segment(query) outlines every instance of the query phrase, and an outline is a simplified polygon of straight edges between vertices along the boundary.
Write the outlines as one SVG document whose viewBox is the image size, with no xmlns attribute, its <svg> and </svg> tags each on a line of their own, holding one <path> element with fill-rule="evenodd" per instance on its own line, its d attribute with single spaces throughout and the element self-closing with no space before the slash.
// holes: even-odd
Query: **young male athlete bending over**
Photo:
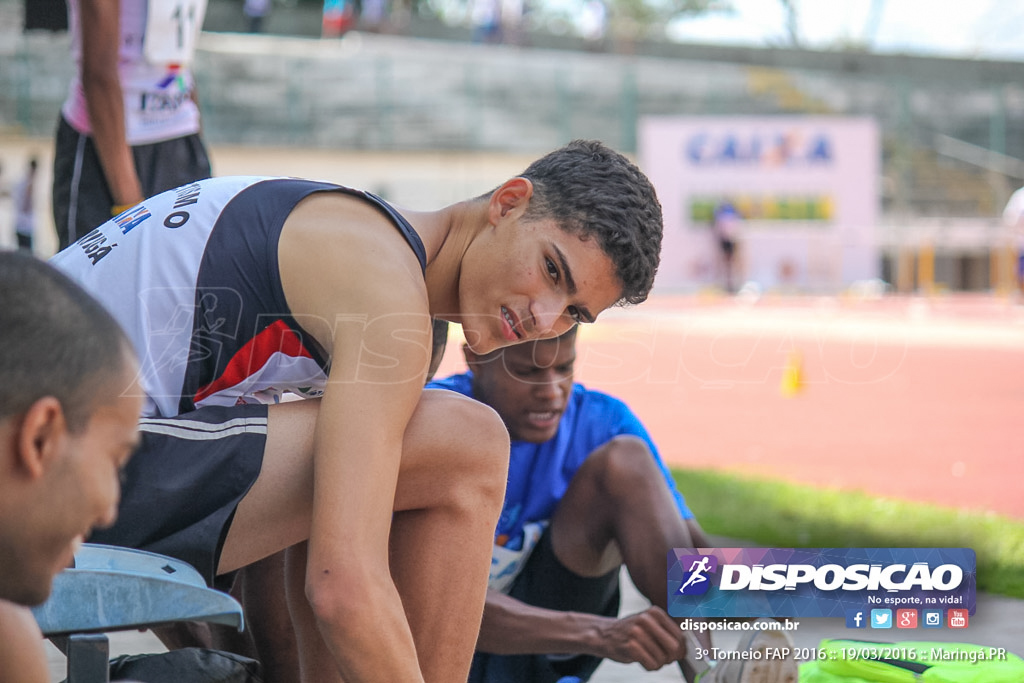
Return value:
<svg viewBox="0 0 1024 683">
<path fill-rule="evenodd" d="M 449 392 L 422 390 L 431 348 L 431 315 L 460 323 L 472 347 L 481 354 L 514 342 L 557 335 L 619 302 L 642 302 L 652 285 L 660 248 L 661 212 L 651 184 L 628 160 L 596 142 L 579 141 L 551 153 L 489 194 L 431 212 L 400 212 L 373 195 L 328 184 L 295 179 L 225 178 L 208 180 L 162 194 L 120 215 L 55 257 L 55 262 L 102 300 L 124 326 L 141 356 L 147 418 L 142 421 L 143 445 L 128 471 L 119 524 L 92 539 L 167 553 L 194 564 L 211 581 L 288 547 L 287 554 L 287 592 L 305 681 L 465 681 L 482 614 L 493 530 L 501 507 L 508 454 L 508 433 L 492 409 Z M 317 400 L 276 403 L 285 391 Z"/>
</svg>

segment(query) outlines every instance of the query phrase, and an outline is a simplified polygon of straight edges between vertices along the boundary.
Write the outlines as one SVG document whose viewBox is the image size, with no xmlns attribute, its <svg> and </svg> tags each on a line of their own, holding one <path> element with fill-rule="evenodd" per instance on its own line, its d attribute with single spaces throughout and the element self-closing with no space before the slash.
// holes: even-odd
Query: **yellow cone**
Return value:
<svg viewBox="0 0 1024 683">
<path fill-rule="evenodd" d="M 780 393 L 785 397 L 793 397 L 803 389 L 802 367 L 802 359 L 801 354 L 797 351 L 792 351 L 787 358 L 782 377 L 780 388 Z"/>
</svg>

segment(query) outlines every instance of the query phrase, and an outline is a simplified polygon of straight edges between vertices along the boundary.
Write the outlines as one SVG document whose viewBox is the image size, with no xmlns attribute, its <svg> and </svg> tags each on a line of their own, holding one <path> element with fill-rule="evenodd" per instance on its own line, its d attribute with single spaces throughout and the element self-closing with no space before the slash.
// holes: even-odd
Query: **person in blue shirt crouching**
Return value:
<svg viewBox="0 0 1024 683">
<path fill-rule="evenodd" d="M 587 681 L 604 658 L 655 670 L 676 661 L 688 681 L 696 680 L 698 664 L 686 657 L 687 637 L 666 611 L 666 553 L 673 547 L 709 547 L 706 536 L 678 490 L 643 424 L 621 400 L 574 383 L 576 327 L 559 337 L 521 344 L 480 356 L 462 347 L 470 371 L 430 383 L 428 387 L 450 389 L 490 405 L 501 416 L 512 438 L 508 484 L 494 543 L 489 590 L 469 683 Z M 644 611 L 619 618 L 621 566 L 652 605 Z M 772 671 L 766 680 L 789 681 L 786 671 Z M 707 633 L 693 636 L 706 648 L 711 645 Z"/>
</svg>

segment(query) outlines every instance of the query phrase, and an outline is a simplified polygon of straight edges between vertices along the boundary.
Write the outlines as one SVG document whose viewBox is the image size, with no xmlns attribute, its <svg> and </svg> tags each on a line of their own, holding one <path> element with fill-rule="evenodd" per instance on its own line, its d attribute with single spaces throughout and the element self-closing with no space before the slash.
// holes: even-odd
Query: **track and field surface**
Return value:
<svg viewBox="0 0 1024 683">
<path fill-rule="evenodd" d="M 1024 465 L 1024 306 L 994 296 L 964 295 L 928 298 L 766 297 L 754 302 L 718 296 L 658 296 L 637 307 L 607 311 L 596 325 L 583 327 L 578 350 L 577 380 L 623 398 L 644 421 L 670 466 L 708 467 L 963 508 L 986 510 L 1024 519 L 1021 478 Z M 800 356 L 799 392 L 784 396 L 784 376 Z M 453 338 L 440 374 L 461 369 L 461 352 Z"/>
<path fill-rule="evenodd" d="M 959 507 L 989 510 L 1024 519 L 1021 476 L 1024 471 L 1024 308 L 997 298 L 973 296 L 927 299 L 895 298 L 867 301 L 845 298 L 766 298 L 752 304 L 721 297 L 657 296 L 639 307 L 605 312 L 597 325 L 585 327 L 579 342 L 578 380 L 624 398 L 645 422 L 669 464 L 723 469 Z M 968 632 L 929 631 L 927 639 L 975 642 L 1019 652 L 1024 633 L 1021 601 L 982 594 Z M 638 666 L 604 662 L 591 683 L 677 683 L 683 679 L 672 665 L 650 674 Z M 792 634 L 798 647 L 814 647 L 824 637 L 852 637 L 841 619 L 811 619 Z M 163 651 L 152 633 L 125 632 L 112 636 L 112 654 Z M 783 374 L 794 350 L 803 356 L 802 390 L 788 399 L 780 393 Z M 463 369 L 458 336 L 453 334 L 439 376 Z M 637 612 L 647 605 L 626 580 L 623 614 Z M 52 681 L 63 679 L 64 658 L 48 645 Z M 716 635 L 715 646 L 732 650 L 739 637 L 733 633 Z M 891 639 L 925 639 L 921 631 L 891 635 Z"/>
</svg>

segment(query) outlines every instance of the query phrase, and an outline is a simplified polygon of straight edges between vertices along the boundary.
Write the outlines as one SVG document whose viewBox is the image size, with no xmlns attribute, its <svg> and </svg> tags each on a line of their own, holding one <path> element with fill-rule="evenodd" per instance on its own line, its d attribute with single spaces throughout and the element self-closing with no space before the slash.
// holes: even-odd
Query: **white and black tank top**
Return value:
<svg viewBox="0 0 1024 683">
<path fill-rule="evenodd" d="M 167 416 L 187 412 L 201 406 L 278 402 L 285 391 L 309 397 L 322 395 L 330 358 L 287 307 L 278 267 L 278 240 L 285 221 L 298 202 L 316 192 L 341 192 L 362 198 L 380 209 L 402 233 L 425 271 L 426 255 L 422 242 L 410 224 L 387 202 L 369 193 L 323 182 L 287 178 L 225 177 L 205 180 L 162 193 L 113 218 L 52 258 L 52 263 L 73 278 L 102 303 L 122 325 L 136 349 L 141 363 L 141 383 L 147 395 L 145 416 Z"/>
</svg>

